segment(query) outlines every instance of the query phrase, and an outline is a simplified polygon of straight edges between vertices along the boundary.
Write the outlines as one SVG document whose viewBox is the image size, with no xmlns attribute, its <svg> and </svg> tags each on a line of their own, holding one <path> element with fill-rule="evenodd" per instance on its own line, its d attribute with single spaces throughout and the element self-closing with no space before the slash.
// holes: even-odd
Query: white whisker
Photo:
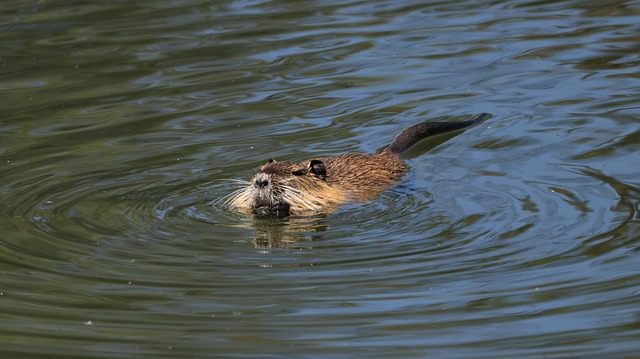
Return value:
<svg viewBox="0 0 640 359">
<path fill-rule="evenodd" d="M 235 179 L 220 179 L 220 180 L 225 182 L 237 183 L 247 185 L 249 185 L 251 182 L 247 180 Z"/>
<path fill-rule="evenodd" d="M 309 194 L 305 194 L 300 190 L 295 188 L 288 185 L 283 185 L 283 197 L 292 209 L 299 210 L 319 211 L 322 207 L 317 203 L 319 199 L 314 197 L 309 196 Z"/>
<path fill-rule="evenodd" d="M 226 206 L 236 207 L 233 202 L 239 202 L 237 201 L 243 194 L 243 193 L 247 191 L 249 189 L 245 186 L 244 186 L 240 188 L 239 188 L 216 200 L 211 203 L 213 205 L 217 205 L 222 204 Z"/>
</svg>

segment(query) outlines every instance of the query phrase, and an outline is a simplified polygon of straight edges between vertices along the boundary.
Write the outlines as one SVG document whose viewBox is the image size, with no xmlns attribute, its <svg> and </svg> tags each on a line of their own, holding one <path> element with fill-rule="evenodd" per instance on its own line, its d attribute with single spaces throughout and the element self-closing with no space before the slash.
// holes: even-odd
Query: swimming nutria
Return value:
<svg viewBox="0 0 640 359">
<path fill-rule="evenodd" d="M 271 160 L 262 166 L 257 174 L 248 182 L 241 182 L 245 187 L 231 193 L 225 201 L 233 208 L 254 213 L 259 216 L 278 216 L 301 215 L 333 212 L 341 205 L 348 202 L 370 198 L 384 191 L 400 177 L 408 169 L 399 156 L 421 139 L 438 134 L 463 129 L 478 123 L 490 115 L 482 112 L 467 121 L 457 122 L 426 122 L 410 126 L 398 134 L 388 147 L 379 154 L 345 154 L 329 157 L 317 158 L 296 163 Z"/>
</svg>

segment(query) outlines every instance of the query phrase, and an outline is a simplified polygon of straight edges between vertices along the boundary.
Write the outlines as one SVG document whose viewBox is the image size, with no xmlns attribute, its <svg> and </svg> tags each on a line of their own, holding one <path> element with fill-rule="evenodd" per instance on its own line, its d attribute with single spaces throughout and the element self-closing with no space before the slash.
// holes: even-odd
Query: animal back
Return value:
<svg viewBox="0 0 640 359">
<path fill-rule="evenodd" d="M 400 159 L 396 156 L 380 154 L 346 154 L 320 159 L 326 164 L 327 174 L 326 182 L 331 186 L 339 188 L 347 195 L 351 198 L 356 200 L 369 198 L 374 196 L 385 190 L 399 178 L 402 174 L 406 172 L 406 167 Z"/>
</svg>

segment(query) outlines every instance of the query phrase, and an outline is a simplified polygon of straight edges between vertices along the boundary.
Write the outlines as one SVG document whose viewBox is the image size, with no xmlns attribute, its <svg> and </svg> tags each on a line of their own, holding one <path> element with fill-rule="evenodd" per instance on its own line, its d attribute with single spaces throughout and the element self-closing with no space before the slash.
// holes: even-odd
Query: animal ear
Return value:
<svg viewBox="0 0 640 359">
<path fill-rule="evenodd" d="M 313 174 L 318 178 L 322 180 L 326 180 L 326 169 L 323 162 L 319 160 L 311 160 L 310 163 L 310 167 L 309 172 Z"/>
<path fill-rule="evenodd" d="M 260 167 L 261 170 L 263 170 L 269 166 L 267 165 L 273 164 L 277 162 L 276 160 L 272 158 L 273 159 L 269 159 L 265 164 Z"/>
</svg>

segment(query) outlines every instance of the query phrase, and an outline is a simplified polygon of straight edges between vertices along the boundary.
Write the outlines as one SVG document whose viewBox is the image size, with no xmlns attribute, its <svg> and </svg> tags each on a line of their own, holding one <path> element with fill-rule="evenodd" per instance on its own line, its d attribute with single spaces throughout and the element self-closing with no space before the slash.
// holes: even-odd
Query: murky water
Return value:
<svg viewBox="0 0 640 359">
<path fill-rule="evenodd" d="M 3 358 L 391 358 L 448 358 L 637 357 L 640 345 L 640 1 L 513 1 L 405 2 L 216 1 L 96 2 L 7 0 L 0 5 L 0 352 Z M 479 112 L 492 112 L 493 118 L 461 134 L 424 142 L 406 158 L 412 169 L 402 182 L 370 202 L 350 204 L 331 216 L 258 221 L 212 203 L 235 188 L 228 179 L 246 179 L 268 158 L 291 160 L 350 152 L 375 152 L 404 127 L 428 119 L 460 120 Z"/>
</svg>

